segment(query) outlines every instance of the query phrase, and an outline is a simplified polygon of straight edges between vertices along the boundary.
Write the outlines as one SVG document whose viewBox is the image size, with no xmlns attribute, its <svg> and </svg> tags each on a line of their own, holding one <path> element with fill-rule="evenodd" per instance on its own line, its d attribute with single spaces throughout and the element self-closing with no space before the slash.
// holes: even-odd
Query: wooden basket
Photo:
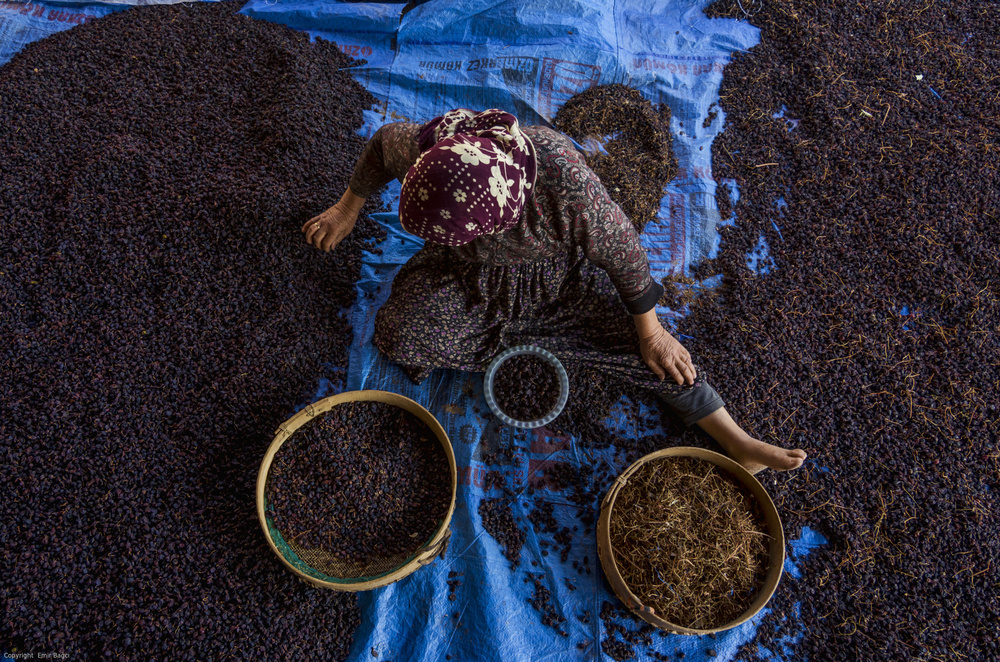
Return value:
<svg viewBox="0 0 1000 662">
<path fill-rule="evenodd" d="M 395 393 L 375 390 L 348 391 L 320 400 L 299 411 L 280 426 L 261 463 L 256 484 L 256 502 L 258 518 L 270 547 L 285 566 L 303 580 L 316 586 L 342 591 L 365 591 L 390 584 L 403 578 L 431 562 L 445 550 L 450 536 L 450 523 L 455 507 L 457 483 L 457 472 L 453 449 L 445 430 L 434 416 L 415 401 Z M 396 406 L 414 415 L 429 427 L 443 447 L 448 462 L 451 490 L 449 507 L 435 534 L 414 552 L 379 559 L 360 568 L 355 564 L 345 563 L 321 550 L 303 548 L 285 541 L 266 513 L 266 489 L 269 470 L 276 454 L 281 447 L 301 426 L 338 405 L 358 401 L 382 402 Z"/>
<path fill-rule="evenodd" d="M 618 477 L 607 493 L 602 503 L 597 530 L 598 554 L 605 574 L 615 593 L 628 608 L 640 618 L 654 626 L 676 634 L 699 635 L 722 632 L 737 626 L 752 618 L 767 604 L 779 583 L 785 561 L 785 539 L 777 509 L 764 487 L 742 466 L 724 455 L 696 447 L 675 447 L 651 453 L 636 461 Z M 710 629 L 696 629 L 679 626 L 663 619 L 645 609 L 640 599 L 632 593 L 620 574 L 615 558 L 615 552 L 610 537 L 610 520 L 617 495 L 631 477 L 642 465 L 663 457 L 689 457 L 705 460 L 724 469 L 749 490 L 760 505 L 770 539 L 768 570 L 763 584 L 755 599 L 744 613 L 722 626 Z"/>
</svg>

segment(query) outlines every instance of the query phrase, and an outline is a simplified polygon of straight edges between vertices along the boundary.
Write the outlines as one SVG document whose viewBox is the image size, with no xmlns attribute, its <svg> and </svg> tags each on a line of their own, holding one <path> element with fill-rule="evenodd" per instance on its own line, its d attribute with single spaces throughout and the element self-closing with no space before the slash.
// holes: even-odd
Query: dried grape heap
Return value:
<svg viewBox="0 0 1000 662">
<path fill-rule="evenodd" d="M 364 142 L 356 133 L 374 100 L 343 69 L 354 64 L 333 45 L 278 25 L 237 15 L 238 3 L 197 3 L 129 9 L 30 44 L 0 69 L 0 236 L 0 341 L 6 386 L 0 400 L 1 464 L 7 495 L 0 503 L 2 560 L 0 640 L 8 651 L 61 651 L 76 659 L 290 659 L 296 653 L 344 660 L 360 617 L 354 595 L 312 589 L 285 570 L 268 548 L 255 516 L 254 487 L 259 464 L 277 425 L 314 393 L 319 379 L 342 380 L 352 332 L 342 311 L 352 305 L 362 248 L 381 236 L 375 223 L 362 216 L 351 236 L 329 256 L 305 244 L 299 227 L 343 192 Z"/>
<path fill-rule="evenodd" d="M 723 290 L 680 325 L 693 350 L 705 357 L 735 419 L 759 437 L 810 451 L 812 461 L 796 472 L 776 476 L 771 490 L 791 539 L 808 526 L 831 540 L 801 561 L 802 578 L 784 577 L 756 641 L 785 660 L 1000 659 L 1000 596 L 996 576 L 1000 566 L 998 432 L 1000 235 L 997 231 L 1000 178 L 1000 102 L 995 71 L 1000 70 L 1000 15 L 994 4 L 902 2 L 849 3 L 788 1 L 754 3 L 749 17 L 737 1 L 714 4 L 709 14 L 748 20 L 761 29 L 761 42 L 726 66 L 719 102 L 728 123 L 713 145 L 713 176 L 737 182 L 736 226 L 726 229 L 716 269 L 723 274 Z M 746 255 L 763 235 L 770 244 L 774 270 L 758 277 L 746 267 Z M 782 655 L 784 637 L 801 638 Z M 741 657 L 760 659 L 752 643 Z"/>
<path fill-rule="evenodd" d="M 560 637 L 569 637 L 563 626 L 566 622 L 566 618 L 559 614 L 552 600 L 552 593 L 545 583 L 547 573 L 534 574 L 529 572 L 524 579 L 525 583 L 531 582 L 533 589 L 532 597 L 526 600 L 540 615 L 542 624 L 555 630 Z"/>
<path fill-rule="evenodd" d="M 665 187 L 677 174 L 677 162 L 671 147 L 670 110 L 664 103 L 655 108 L 638 90 L 620 84 L 594 86 L 569 98 L 552 119 L 554 126 L 577 141 L 583 147 L 586 163 L 597 174 L 612 200 L 616 202 L 640 233 L 658 215 Z"/>
<path fill-rule="evenodd" d="M 519 526 L 514 516 L 511 496 L 506 496 L 482 500 L 478 508 L 478 512 L 481 518 L 483 529 L 501 546 L 503 555 L 510 563 L 511 570 L 515 568 L 520 564 L 521 550 L 525 541 L 525 533 Z"/>
<path fill-rule="evenodd" d="M 768 539 L 766 526 L 753 496 L 725 471 L 702 459 L 687 457 L 663 457 L 644 464 L 633 473 L 617 495 L 609 522 L 609 535 L 619 573 L 630 590 L 660 618 L 681 627 L 697 629 L 713 629 L 724 626 L 746 611 L 758 593 L 768 569 Z"/>
<path fill-rule="evenodd" d="M 399 556 L 401 564 L 436 533 L 450 507 L 451 491 L 446 454 L 431 429 L 413 414 L 397 406 L 381 402 L 343 402 L 295 431 L 276 453 L 269 471 L 266 495 L 273 522 L 285 540 L 311 552 L 321 552 L 343 562 L 331 575 L 341 577 L 374 575 L 371 567 Z"/>
<path fill-rule="evenodd" d="M 624 607 L 618 599 L 614 603 L 604 600 L 599 614 L 605 635 L 601 642 L 601 648 L 605 655 L 618 662 L 626 660 L 636 659 L 636 646 L 646 650 L 654 659 L 662 660 L 663 656 L 656 651 L 647 651 L 652 644 L 654 631 L 662 635 L 664 631 L 658 630 L 650 624 L 640 620 Z M 634 626 L 630 628 L 626 624 Z"/>
<path fill-rule="evenodd" d="M 528 422 L 536 421 L 553 411 L 558 401 L 560 393 L 559 376 L 554 366 L 548 361 L 538 356 L 527 354 L 519 354 L 506 359 L 498 366 L 494 375 L 493 387 L 495 399 L 499 409 L 515 420 Z"/>
</svg>

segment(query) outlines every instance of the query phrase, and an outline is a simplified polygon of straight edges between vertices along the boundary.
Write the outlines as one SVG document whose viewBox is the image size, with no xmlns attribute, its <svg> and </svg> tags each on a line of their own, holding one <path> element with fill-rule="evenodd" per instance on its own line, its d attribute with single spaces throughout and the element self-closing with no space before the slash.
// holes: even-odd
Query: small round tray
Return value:
<svg viewBox="0 0 1000 662">
<path fill-rule="evenodd" d="M 505 350 L 496 356 L 487 368 L 484 380 L 484 394 L 488 405 L 494 415 L 506 424 L 518 428 L 529 429 L 543 426 L 554 420 L 563 410 L 568 400 L 569 394 L 569 384 L 567 372 L 558 358 L 551 353 L 544 349 L 533 345 L 520 345 Z M 522 354 L 530 354 L 542 358 L 554 367 L 558 375 L 560 392 L 555 406 L 548 414 L 534 421 L 519 421 L 509 416 L 500 409 L 495 400 L 493 389 L 493 380 L 499 366 L 508 359 Z"/>
</svg>

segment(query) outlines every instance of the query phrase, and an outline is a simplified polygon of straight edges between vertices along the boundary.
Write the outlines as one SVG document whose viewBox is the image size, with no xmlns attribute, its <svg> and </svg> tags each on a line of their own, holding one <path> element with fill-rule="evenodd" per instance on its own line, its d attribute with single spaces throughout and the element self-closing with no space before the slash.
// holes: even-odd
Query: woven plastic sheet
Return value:
<svg viewBox="0 0 1000 662">
<path fill-rule="evenodd" d="M 732 52 L 756 45 L 758 32 L 746 23 L 705 18 L 702 3 L 623 2 L 611 9 L 599 2 L 431 2 L 402 13 L 392 5 L 339 6 L 295 5 L 288 24 L 339 44 L 346 53 L 368 60 L 354 74 L 382 103 L 368 118 L 367 134 L 389 121 L 423 122 L 454 107 L 510 109 L 526 124 L 549 123 L 567 98 L 595 84 L 624 83 L 641 91 L 650 102 L 670 105 L 675 151 L 681 170 L 666 189 L 658 220 L 649 224 L 643 237 L 655 278 L 682 273 L 717 250 L 719 219 L 710 167 L 711 141 L 723 127 L 724 113 L 715 105 L 724 68 Z M 459 469 L 459 487 L 451 541 L 445 557 L 396 584 L 361 596 L 366 617 L 357 635 L 354 659 L 423 660 L 615 660 L 601 642 L 622 638 L 608 632 L 600 616 L 604 603 L 619 604 L 601 576 L 594 531 L 567 489 L 555 489 L 545 477 L 547 467 L 610 464 L 612 475 L 624 470 L 612 452 L 585 453 L 574 439 L 552 434 L 546 427 L 524 432 L 503 425 L 490 414 L 483 395 L 482 375 L 439 369 L 418 387 L 370 344 L 375 314 L 390 292 L 392 277 L 422 243 L 402 230 L 394 213 L 379 217 L 389 236 L 365 261 L 353 321 L 355 332 L 346 389 L 374 388 L 394 391 L 418 401 L 437 416 L 452 440 Z M 648 644 L 627 646 L 639 660 L 682 652 L 702 660 L 711 648 L 719 661 L 730 659 L 753 637 L 763 615 L 714 639 L 653 633 Z M 484 528 L 479 509 L 484 499 L 508 502 L 525 539 L 515 568 L 504 554 L 504 546 Z M 532 510 L 550 502 L 559 532 L 569 533 L 571 547 L 565 559 L 552 531 L 538 530 L 527 519 Z M 287 6 L 251 1 L 244 12 L 275 21 Z M 786 571 L 811 548 L 793 543 Z M 613 621 L 630 632 L 639 632 L 643 624 L 624 616 Z M 394 183 L 384 196 L 394 209 L 399 188 Z M 560 622 L 554 627 L 542 623 L 545 609 Z M 588 511 L 596 519 L 600 501 L 595 498 Z M 683 311 L 659 310 L 664 317 L 679 316 Z M 490 474 L 499 474 L 510 497 Z M 625 421 L 608 420 L 609 427 L 620 427 Z"/>
<path fill-rule="evenodd" d="M 724 68 L 732 52 L 756 45 L 759 33 L 745 22 L 706 19 L 702 2 L 564 2 L 430 1 L 405 11 L 397 5 L 344 5 L 250 2 L 243 12 L 259 18 L 277 20 L 339 44 L 349 55 L 367 60 L 354 74 L 380 101 L 381 107 L 368 115 L 367 135 L 389 121 L 424 122 L 454 107 L 509 109 L 525 124 L 549 124 L 566 99 L 595 84 L 625 83 L 654 103 L 671 107 L 673 146 L 681 170 L 665 191 L 658 219 L 647 226 L 643 239 L 655 278 L 682 273 L 718 250 L 718 226 L 733 219 L 719 219 L 710 164 L 711 142 L 722 128 L 725 114 L 715 105 Z M 371 345 L 374 316 L 390 292 L 392 277 L 422 243 L 402 230 L 394 213 L 379 217 L 390 236 L 366 260 L 359 286 L 347 389 L 374 388 L 398 392 L 421 403 L 437 416 L 452 440 L 459 469 L 459 489 L 449 548 L 444 558 L 392 586 L 362 595 L 366 617 L 357 635 L 354 659 L 427 660 L 606 660 L 616 659 L 601 643 L 622 638 L 608 633 L 600 614 L 605 603 L 619 604 L 601 576 L 593 528 L 584 523 L 588 511 L 573 503 L 568 489 L 554 489 L 544 474 L 553 467 L 609 464 L 613 476 L 625 469 L 612 451 L 584 453 L 575 439 L 555 435 L 545 428 L 522 432 L 503 425 L 490 414 L 483 395 L 482 375 L 438 369 L 418 387 Z M 700 660 L 712 648 L 720 661 L 734 658 L 739 648 L 753 639 L 762 615 L 713 639 L 655 633 L 648 644 L 630 647 L 639 660 L 681 652 Z M 480 503 L 494 498 L 508 502 L 525 539 L 515 568 L 481 520 Z M 532 510 L 550 502 L 559 532 L 569 532 L 571 548 L 565 559 L 553 533 L 535 529 L 527 518 Z M 811 548 L 793 543 L 786 571 Z M 613 621 L 632 633 L 643 625 L 628 617 Z M 398 199 L 398 185 L 392 185 L 384 197 L 393 210 Z M 545 610 L 562 622 L 554 627 L 541 620 Z M 493 485 L 497 473 L 514 496 Z M 668 320 L 685 311 L 658 310 Z M 608 420 L 609 427 L 620 428 L 624 420 Z M 598 499 L 588 509 L 596 520 Z"/>
</svg>

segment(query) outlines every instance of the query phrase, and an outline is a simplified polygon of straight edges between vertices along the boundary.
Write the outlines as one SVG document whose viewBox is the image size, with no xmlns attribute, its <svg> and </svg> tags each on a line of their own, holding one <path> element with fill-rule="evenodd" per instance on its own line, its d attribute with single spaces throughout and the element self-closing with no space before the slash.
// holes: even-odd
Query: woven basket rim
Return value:
<svg viewBox="0 0 1000 662">
<path fill-rule="evenodd" d="M 617 597 L 638 617 L 656 627 L 676 634 L 701 635 L 721 632 L 739 626 L 752 618 L 766 606 L 780 582 L 785 559 L 785 538 L 777 507 L 761 483 L 741 465 L 725 455 L 697 447 L 673 447 L 650 453 L 637 460 L 622 472 L 609 489 L 602 501 L 597 529 L 598 553 L 604 572 Z M 620 574 L 610 538 L 610 519 L 618 493 L 628 480 L 642 465 L 666 457 L 690 457 L 705 460 L 729 471 L 733 477 L 749 490 L 757 501 L 763 514 L 770 537 L 768 571 L 763 585 L 748 609 L 735 619 L 716 628 L 690 628 L 677 625 L 643 610 L 641 601 L 631 591 Z"/>
<path fill-rule="evenodd" d="M 457 486 L 457 469 L 453 448 L 446 432 L 435 416 L 414 400 L 393 392 L 377 390 L 356 390 L 342 392 L 307 405 L 290 417 L 278 427 L 259 468 L 256 485 L 256 506 L 258 518 L 269 546 L 284 566 L 301 579 L 316 586 L 341 591 L 364 591 L 387 585 L 406 577 L 433 560 L 447 543 L 450 536 L 450 523 L 455 509 Z M 415 415 L 430 428 L 443 448 L 448 461 L 451 485 L 451 491 L 449 507 L 434 536 L 416 551 L 409 559 L 390 571 L 372 577 L 338 579 L 333 581 L 326 575 L 318 571 L 311 573 L 303 571 L 296 563 L 288 559 L 273 538 L 265 509 L 266 498 L 265 493 L 268 474 L 272 462 L 279 449 L 301 426 L 340 404 L 360 401 L 393 404 Z"/>
</svg>

